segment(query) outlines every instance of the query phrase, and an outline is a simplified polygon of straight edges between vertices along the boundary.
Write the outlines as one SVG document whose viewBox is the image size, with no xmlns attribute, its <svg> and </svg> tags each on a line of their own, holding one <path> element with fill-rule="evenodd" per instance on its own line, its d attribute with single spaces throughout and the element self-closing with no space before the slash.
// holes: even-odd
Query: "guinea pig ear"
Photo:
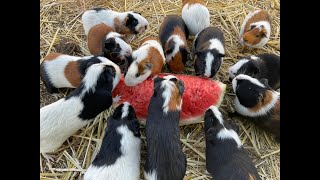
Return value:
<svg viewBox="0 0 320 180">
<path fill-rule="evenodd" d="M 225 54 L 219 53 L 218 52 L 218 56 L 221 57 L 225 57 Z"/>
<path fill-rule="evenodd" d="M 228 120 L 229 123 L 232 129 L 238 134 L 239 134 L 240 130 L 240 128 L 238 124 L 234 122 L 233 122 L 230 120 Z"/>
<path fill-rule="evenodd" d="M 173 52 L 174 48 L 174 41 L 170 40 L 170 41 L 166 43 L 165 47 L 164 51 L 165 49 L 165 54 L 169 54 Z"/>
<path fill-rule="evenodd" d="M 107 49 L 111 49 L 115 48 L 115 44 L 116 44 L 115 38 L 108 38 L 107 40 L 106 38 L 104 45 L 106 47 L 103 47 Z"/>
<path fill-rule="evenodd" d="M 251 31 L 253 29 L 257 26 L 255 25 L 251 25 L 250 28 Z"/>
<path fill-rule="evenodd" d="M 145 63 L 144 67 L 146 68 L 144 69 L 150 70 L 152 70 L 150 69 L 154 66 L 153 65 L 152 63 Z"/>
<path fill-rule="evenodd" d="M 141 15 L 141 13 L 134 11 L 132 12 L 140 15 Z"/>
</svg>

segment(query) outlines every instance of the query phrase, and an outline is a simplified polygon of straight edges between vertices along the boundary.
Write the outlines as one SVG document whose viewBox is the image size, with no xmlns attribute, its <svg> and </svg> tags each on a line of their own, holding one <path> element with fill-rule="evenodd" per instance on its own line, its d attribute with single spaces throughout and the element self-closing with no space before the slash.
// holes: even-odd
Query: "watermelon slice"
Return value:
<svg viewBox="0 0 320 180">
<path fill-rule="evenodd" d="M 180 117 L 180 125 L 192 124 L 200 122 L 202 117 L 207 109 L 212 105 L 219 107 L 223 99 L 225 93 L 226 87 L 224 83 L 217 81 L 212 80 L 205 78 L 194 76 L 186 75 L 172 74 L 184 82 L 185 90 L 182 101 L 182 111 Z M 144 124 L 147 117 L 149 102 L 151 97 L 153 93 L 153 86 L 154 84 L 152 79 L 147 79 L 142 83 L 135 86 L 129 86 L 131 87 L 125 85 L 123 76 L 123 74 L 119 83 L 116 87 L 113 92 L 113 97 L 120 96 L 120 100 L 116 102 L 116 106 L 126 101 L 127 101 L 132 105 L 135 110 L 138 119 Z M 163 77 L 170 74 L 164 73 L 158 75 L 159 77 Z"/>
</svg>

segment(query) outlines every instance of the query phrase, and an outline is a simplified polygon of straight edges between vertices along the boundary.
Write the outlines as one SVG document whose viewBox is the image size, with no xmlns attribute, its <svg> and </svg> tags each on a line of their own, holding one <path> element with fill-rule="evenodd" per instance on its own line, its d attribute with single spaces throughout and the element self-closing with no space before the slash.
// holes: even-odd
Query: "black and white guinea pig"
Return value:
<svg viewBox="0 0 320 180">
<path fill-rule="evenodd" d="M 83 78 L 88 67 L 93 64 L 97 63 L 106 62 L 110 61 L 104 57 L 88 56 L 80 57 L 57 53 L 50 53 L 45 57 L 40 66 L 40 76 L 46 88 L 49 93 L 58 93 L 58 88 L 75 88 L 79 86 L 82 78 Z"/>
<path fill-rule="evenodd" d="M 187 42 L 188 36 L 189 38 L 189 33 L 188 29 L 183 20 L 180 16 L 174 15 L 169 15 L 164 18 L 160 27 L 159 34 L 159 38 L 166 58 L 166 62 L 173 73 L 181 73 L 184 71 L 186 62 L 187 62 L 187 57 L 190 51 Z"/>
<path fill-rule="evenodd" d="M 113 90 L 120 80 L 120 70 L 118 66 L 111 61 L 108 60 L 105 62 L 93 64 L 87 68 L 85 75 L 78 87 L 64 98 L 61 99 L 40 109 L 40 149 L 41 153 L 50 153 L 56 151 L 63 143 L 66 140 L 73 134 L 81 128 L 93 120 L 97 115 L 111 106 L 113 102 L 112 95 Z"/>
<path fill-rule="evenodd" d="M 182 102 L 182 98 L 184 91 L 184 83 L 172 75 L 168 75 L 162 78 L 156 77 L 154 80 L 154 92 L 151 98 L 148 109 L 148 114 L 146 122 L 146 141 L 147 145 L 146 150 L 147 150 L 145 166 L 144 167 L 144 175 L 146 180 L 181 180 L 184 178 L 186 170 L 186 157 L 183 152 L 180 140 L 180 133 L 179 124 Z"/>
<path fill-rule="evenodd" d="M 280 56 L 273 54 L 263 53 L 265 54 L 253 55 L 249 56 L 241 59 L 235 64 L 229 68 L 228 72 L 231 79 L 240 74 L 245 74 L 257 79 L 262 79 L 264 78 L 268 80 L 268 82 L 269 86 L 275 90 L 279 89 L 280 87 Z"/>
<path fill-rule="evenodd" d="M 121 61 L 121 60 L 125 60 L 129 57 L 131 56 L 132 50 L 131 46 L 123 39 L 124 35 L 122 35 L 116 32 L 110 27 L 102 23 L 94 26 L 89 30 L 87 37 L 87 43 L 89 51 L 92 55 L 100 55 L 106 57 L 110 60 L 117 63 Z"/>
<path fill-rule="evenodd" d="M 207 27 L 198 34 L 196 36 L 193 43 L 192 50 L 192 56 L 194 56 L 194 64 L 195 72 L 197 76 L 204 76 L 210 78 L 214 77 L 220 68 L 223 61 L 223 57 L 225 56 L 224 43 L 225 42 L 223 33 L 219 28 L 213 27 Z"/>
<path fill-rule="evenodd" d="M 112 28 L 117 32 L 121 34 L 140 34 L 144 33 L 147 28 L 148 24 L 148 21 L 139 13 L 133 11 L 123 12 L 119 12 L 108 9 L 102 8 L 93 8 L 95 9 L 88 10 L 83 13 L 82 18 L 83 25 L 86 36 L 87 35 L 92 27 L 102 23 Z"/>
<path fill-rule="evenodd" d="M 208 172 L 210 173 L 214 180 L 229 180 L 233 179 L 242 180 L 259 180 L 261 179 L 254 164 L 246 151 L 243 147 L 240 139 L 238 135 L 239 131 L 239 126 L 231 121 L 224 121 L 221 113 L 216 106 L 210 106 L 208 110 L 205 113 L 204 122 L 205 128 L 204 126 L 206 145 L 206 167 Z"/>
<path fill-rule="evenodd" d="M 247 47 L 254 48 L 260 48 L 264 46 L 268 41 L 270 37 L 271 31 L 271 18 L 267 11 L 260 9 L 259 9 L 249 13 L 245 18 L 242 24 L 240 31 L 240 45 L 241 43 L 244 49 Z"/>
<path fill-rule="evenodd" d="M 105 135 L 102 141 L 102 144 L 98 153 L 94 160 L 87 170 L 84 176 L 84 180 L 108 180 L 106 179 L 115 180 L 117 179 L 122 180 L 139 180 L 140 172 L 140 152 L 141 144 L 139 124 L 134 109 L 127 101 L 117 107 L 114 112 L 107 120 L 107 126 L 105 130 Z"/>
<path fill-rule="evenodd" d="M 259 80 L 243 74 L 236 76 L 232 81 L 233 90 L 236 94 L 235 103 L 235 108 L 236 112 L 246 117 L 251 121 L 261 128 L 273 134 L 277 142 L 280 142 L 280 94 L 272 89 L 268 84 L 268 80 L 264 79 Z"/>
<path fill-rule="evenodd" d="M 132 53 L 133 62 L 129 67 L 126 73 L 125 74 L 125 78 L 124 78 L 126 86 L 134 86 L 140 83 L 141 83 L 148 78 L 152 78 L 158 74 L 162 72 L 163 67 L 165 63 L 165 59 L 162 47 L 157 38 L 150 37 L 146 37 L 142 42 L 139 48 Z"/>
<path fill-rule="evenodd" d="M 181 16 L 185 23 L 188 28 L 190 35 L 194 36 L 200 32 L 204 29 L 210 26 L 210 14 L 206 6 L 205 5 L 203 0 L 182 0 L 182 12 Z"/>
</svg>

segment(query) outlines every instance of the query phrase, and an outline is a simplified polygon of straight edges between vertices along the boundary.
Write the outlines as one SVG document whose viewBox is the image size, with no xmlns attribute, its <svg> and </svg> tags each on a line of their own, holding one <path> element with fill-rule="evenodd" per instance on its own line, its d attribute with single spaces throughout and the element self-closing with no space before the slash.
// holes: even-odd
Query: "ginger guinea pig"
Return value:
<svg viewBox="0 0 320 180">
<path fill-rule="evenodd" d="M 133 61 L 129 67 L 125 75 L 125 84 L 128 86 L 134 86 L 138 84 L 143 82 L 145 80 L 150 77 L 153 77 L 162 72 L 163 66 L 165 63 L 165 59 L 162 47 L 157 38 L 148 37 L 143 40 L 139 48 L 132 53 L 132 57 Z"/>
<path fill-rule="evenodd" d="M 184 91 L 184 83 L 172 75 L 168 75 L 162 78 L 156 77 L 154 80 L 154 93 L 151 98 L 148 109 L 148 114 L 146 122 L 146 137 L 147 147 L 146 160 L 144 168 L 144 174 L 146 180 L 183 180 L 186 170 L 187 163 L 185 154 L 183 153 L 180 138 L 180 133 L 179 122 L 182 103 L 182 98 Z"/>
<path fill-rule="evenodd" d="M 159 36 L 160 41 L 165 54 L 166 60 L 166 62 L 173 73 L 181 73 L 184 71 L 186 62 L 187 62 L 187 57 L 190 51 L 188 46 L 187 44 L 187 40 L 189 36 L 189 32 L 183 20 L 180 16 L 174 15 L 168 15 L 163 21 L 160 27 Z"/>
<path fill-rule="evenodd" d="M 213 27 L 207 27 L 198 34 L 196 36 L 193 43 L 192 50 L 192 55 L 194 55 L 194 64 L 195 72 L 197 76 L 204 76 L 210 78 L 214 77 L 220 68 L 223 61 L 223 57 L 225 56 L 224 43 L 224 37 L 223 33 L 219 28 Z"/>
<path fill-rule="evenodd" d="M 106 60 L 106 62 L 96 63 L 87 68 L 85 75 L 78 87 L 64 98 L 61 99 L 40 109 L 40 149 L 41 153 L 50 153 L 56 151 L 63 143 L 66 140 L 77 131 L 90 122 L 99 114 L 110 107 L 113 103 L 112 94 L 113 90 L 120 80 L 120 68 L 110 60 Z"/>
<path fill-rule="evenodd" d="M 113 114 L 107 119 L 107 125 L 100 149 L 97 155 L 87 170 L 84 176 L 84 180 L 117 180 L 115 179 L 124 180 L 139 180 L 140 172 L 140 152 L 141 144 L 139 124 L 135 112 L 133 108 L 128 102 L 124 102 L 115 109 Z"/>
<path fill-rule="evenodd" d="M 228 72 L 231 79 L 232 79 L 239 74 L 245 74 L 257 79 L 262 79 L 264 78 L 268 80 L 268 84 L 272 89 L 276 90 L 280 88 L 280 56 L 273 54 L 263 53 L 265 54 L 253 55 L 249 56 L 241 59 L 235 64 L 229 68 Z"/>
<path fill-rule="evenodd" d="M 121 34 L 140 34 L 144 33 L 147 28 L 148 24 L 148 21 L 139 13 L 133 11 L 121 12 L 114 11 L 109 9 L 101 8 L 93 8 L 95 9 L 88 10 L 83 13 L 82 18 L 83 25 L 86 36 L 89 32 L 91 28 L 102 23 L 110 27 L 117 32 Z"/>
<path fill-rule="evenodd" d="M 249 13 L 245 18 L 241 27 L 240 32 L 240 43 L 245 49 L 245 47 L 254 48 L 260 48 L 264 46 L 268 41 L 270 37 L 271 31 L 271 18 L 267 11 L 260 9 L 259 9 Z"/>
<path fill-rule="evenodd" d="M 126 60 L 131 57 L 132 50 L 131 46 L 123 39 L 123 35 L 120 34 L 116 32 L 110 27 L 102 23 L 92 27 L 91 28 L 88 33 L 87 38 L 87 43 L 89 51 L 92 55 L 100 55 L 105 57 L 112 61 L 117 63 L 121 61 L 122 60 Z"/>
<path fill-rule="evenodd" d="M 103 57 L 87 56 L 82 57 L 66 55 L 67 54 L 53 53 L 49 53 L 44 59 L 40 65 L 40 76 L 46 88 L 49 93 L 58 93 L 58 88 L 74 88 L 78 87 L 81 81 L 85 74 L 87 68 L 91 65 L 97 63 L 106 62 L 110 61 Z"/>
<path fill-rule="evenodd" d="M 182 13 L 181 15 L 190 33 L 190 35 L 194 36 L 200 32 L 204 29 L 210 26 L 210 14 L 208 10 L 203 1 L 204 0 L 182 0 Z"/>
<path fill-rule="evenodd" d="M 235 103 L 235 109 L 237 113 L 246 117 L 251 121 L 261 128 L 273 134 L 277 142 L 280 142 L 280 93 L 273 90 L 268 84 L 268 80 L 264 79 L 259 80 L 243 74 L 236 76 L 232 81 L 233 90 L 236 94 Z"/>
<path fill-rule="evenodd" d="M 204 125 L 206 148 L 206 167 L 208 172 L 210 173 L 214 180 L 223 180 L 221 179 L 229 180 L 233 179 L 242 180 L 259 180 L 261 179 L 254 164 L 246 151 L 243 147 L 240 139 L 238 135 L 239 131 L 239 126 L 231 121 L 224 121 L 222 115 L 218 109 L 218 108 L 214 106 L 210 106 L 208 110 L 206 111 L 204 119 Z"/>
</svg>

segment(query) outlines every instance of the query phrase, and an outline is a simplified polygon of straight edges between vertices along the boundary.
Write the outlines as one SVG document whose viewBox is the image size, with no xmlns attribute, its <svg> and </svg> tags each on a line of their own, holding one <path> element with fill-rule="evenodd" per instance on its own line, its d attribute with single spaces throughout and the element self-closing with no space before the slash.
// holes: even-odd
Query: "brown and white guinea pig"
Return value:
<svg viewBox="0 0 320 180">
<path fill-rule="evenodd" d="M 50 153 L 56 151 L 63 143 L 66 140 L 73 134 L 81 128 L 93 120 L 97 115 L 111 106 L 113 102 L 112 95 L 113 90 L 120 80 L 120 70 L 118 66 L 111 61 L 107 60 L 107 62 L 93 64 L 87 68 L 85 75 L 78 87 L 64 98 L 61 99 L 40 109 L 40 147 L 41 153 Z"/>
<path fill-rule="evenodd" d="M 139 180 L 140 172 L 140 152 L 141 144 L 139 124 L 134 109 L 127 101 L 117 107 L 114 112 L 107 120 L 107 126 L 105 130 L 105 135 L 102 141 L 101 147 L 97 155 L 92 163 L 87 170 L 84 176 L 84 180 L 117 180 L 115 179 L 124 180 Z"/>
<path fill-rule="evenodd" d="M 233 90 L 236 94 L 235 103 L 235 108 L 236 112 L 246 117 L 251 121 L 261 128 L 273 134 L 277 142 L 280 142 L 280 93 L 273 90 L 268 84 L 268 80 L 264 79 L 259 80 L 243 74 L 236 76 L 232 81 Z"/>
<path fill-rule="evenodd" d="M 200 76 L 204 76 L 210 78 L 214 77 L 220 68 L 223 61 L 223 57 L 225 56 L 224 43 L 225 42 L 223 33 L 219 28 L 213 27 L 207 27 L 199 33 L 196 36 L 193 43 L 192 50 L 192 57 L 194 54 L 194 66 L 196 75 Z"/>
<path fill-rule="evenodd" d="M 50 53 L 45 57 L 40 66 L 40 76 L 46 88 L 49 93 L 58 93 L 58 88 L 75 88 L 79 86 L 82 78 L 83 78 L 88 67 L 93 64 L 98 63 L 105 62 L 109 62 L 108 58 L 103 57 L 89 56 L 80 57 L 57 53 Z"/>
<path fill-rule="evenodd" d="M 189 32 L 183 20 L 180 16 L 174 15 L 168 15 L 163 21 L 160 27 L 159 36 L 160 41 L 163 49 L 165 53 L 166 61 L 166 62 L 169 66 L 170 70 L 174 73 L 181 73 L 184 71 L 186 62 L 187 62 L 187 57 L 190 51 L 188 46 L 187 44 L 187 40 L 189 36 Z"/>
<path fill-rule="evenodd" d="M 181 180 L 184 178 L 186 170 L 186 156 L 184 155 L 180 141 L 180 135 L 179 122 L 182 103 L 182 98 L 184 91 L 184 83 L 172 75 L 168 75 L 162 78 L 156 77 L 154 80 L 154 92 L 151 98 L 148 109 L 148 116 L 146 122 L 146 141 L 147 145 L 146 150 L 146 160 L 144 168 L 144 175 L 146 180 L 170 180 Z"/>
<path fill-rule="evenodd" d="M 121 34 L 140 34 L 144 33 L 147 28 L 148 24 L 148 22 L 140 13 L 132 11 L 123 12 L 119 12 L 108 9 L 102 8 L 94 8 L 84 12 L 82 16 L 82 20 L 85 33 L 87 35 L 92 27 L 102 23 L 112 28 L 117 32 Z"/>
<path fill-rule="evenodd" d="M 262 79 L 264 78 L 268 80 L 268 82 L 269 86 L 275 90 L 279 89 L 280 87 L 280 56 L 273 54 L 263 53 L 265 54 L 253 55 L 249 56 L 241 59 L 235 64 L 229 68 L 228 72 L 231 79 L 232 79 L 239 74 L 245 74 L 257 79 Z"/>
<path fill-rule="evenodd" d="M 216 106 L 210 106 L 208 110 L 206 111 L 204 119 L 204 126 L 206 145 L 206 167 L 208 172 L 210 173 L 214 180 L 229 180 L 233 179 L 242 180 L 259 180 L 261 179 L 254 164 L 246 151 L 243 147 L 240 139 L 238 135 L 239 131 L 238 125 L 230 121 L 224 121 L 221 113 Z"/>
<path fill-rule="evenodd" d="M 204 29 L 210 26 L 210 14 L 206 6 L 205 5 L 203 0 L 182 0 L 182 13 L 181 15 L 190 33 L 190 35 L 194 36 L 200 32 Z"/>
<path fill-rule="evenodd" d="M 163 67 L 165 63 L 165 59 L 162 47 L 157 38 L 148 37 L 143 40 L 139 48 L 132 53 L 132 57 L 133 61 L 129 67 L 125 75 L 125 84 L 128 86 L 134 86 L 140 83 L 141 83 L 148 78 L 151 77 L 151 78 L 162 72 Z"/>
<path fill-rule="evenodd" d="M 271 18 L 267 11 L 260 9 L 259 9 L 249 13 L 245 18 L 241 27 L 240 32 L 240 42 L 243 46 L 244 47 L 256 48 L 260 48 L 264 46 L 268 41 L 270 37 L 271 31 Z"/>
<path fill-rule="evenodd" d="M 132 52 L 132 48 L 131 47 L 123 38 L 124 35 L 122 35 L 116 32 L 110 27 L 102 23 L 94 26 L 90 28 L 90 29 L 87 36 L 87 43 L 89 51 L 92 55 L 100 55 L 106 57 L 110 60 L 116 63 L 126 59 L 130 58 Z"/>
</svg>

